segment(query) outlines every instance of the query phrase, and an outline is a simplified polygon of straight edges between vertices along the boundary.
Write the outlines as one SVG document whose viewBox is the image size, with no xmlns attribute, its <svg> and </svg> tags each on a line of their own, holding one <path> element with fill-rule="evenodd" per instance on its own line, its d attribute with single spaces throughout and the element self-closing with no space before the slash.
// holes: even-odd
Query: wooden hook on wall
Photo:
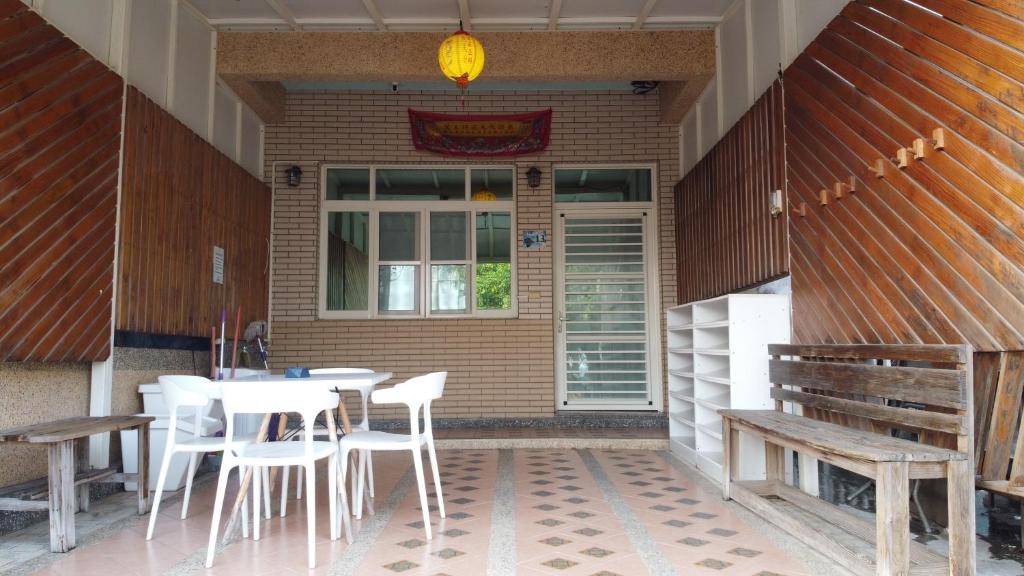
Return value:
<svg viewBox="0 0 1024 576">
<path fill-rule="evenodd" d="M 848 178 L 848 182 L 849 192 L 852 193 L 856 192 L 858 187 L 857 184 L 857 177 L 851 174 Z"/>
<path fill-rule="evenodd" d="M 943 128 L 935 128 L 932 132 L 932 136 L 931 143 L 933 147 L 937 150 L 943 150 L 945 146 L 945 133 Z"/>
<path fill-rule="evenodd" d="M 829 203 L 829 191 L 824 189 L 819 191 L 819 201 L 820 205 L 824 206 Z"/>
<path fill-rule="evenodd" d="M 876 178 L 884 178 L 886 174 L 885 171 L 885 167 L 888 163 L 882 158 L 876 159 L 875 166 L 869 166 L 869 171 L 875 174 Z"/>
<path fill-rule="evenodd" d="M 805 202 L 800 202 L 798 206 L 792 208 L 793 213 L 798 215 L 802 217 L 806 217 L 806 206 L 807 206 Z"/>
<path fill-rule="evenodd" d="M 909 164 L 910 154 L 910 149 L 906 148 L 901 148 L 896 151 L 896 156 L 894 160 L 898 168 L 902 169 L 906 168 Z"/>
<path fill-rule="evenodd" d="M 834 187 L 833 194 L 836 199 L 840 199 L 844 197 L 847 193 L 851 192 L 850 186 L 846 183 L 840 182 L 835 182 Z"/>
<path fill-rule="evenodd" d="M 926 157 L 927 149 L 925 145 L 925 139 L 919 138 L 913 141 L 911 148 L 913 155 L 914 160 L 921 160 Z"/>
</svg>

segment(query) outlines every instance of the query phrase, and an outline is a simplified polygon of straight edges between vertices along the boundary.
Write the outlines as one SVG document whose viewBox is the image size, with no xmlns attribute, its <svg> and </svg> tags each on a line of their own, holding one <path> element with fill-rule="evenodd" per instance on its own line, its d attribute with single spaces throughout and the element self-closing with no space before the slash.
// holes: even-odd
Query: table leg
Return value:
<svg viewBox="0 0 1024 576">
<path fill-rule="evenodd" d="M 84 473 L 89 471 L 89 437 L 78 438 L 76 449 L 77 473 Z M 78 511 L 84 512 L 88 512 L 90 504 L 89 483 L 83 483 L 76 487 L 77 495 L 77 504 Z"/>
<path fill-rule="evenodd" d="M 66 552 L 74 548 L 76 544 L 74 517 L 75 491 L 74 480 L 75 473 L 74 439 L 48 444 L 50 548 L 52 552 Z"/>
<path fill-rule="evenodd" d="M 138 514 L 143 515 L 147 513 L 149 509 L 148 466 L 149 422 L 138 425 L 137 429 L 138 433 L 138 467 L 137 480 Z"/>
</svg>

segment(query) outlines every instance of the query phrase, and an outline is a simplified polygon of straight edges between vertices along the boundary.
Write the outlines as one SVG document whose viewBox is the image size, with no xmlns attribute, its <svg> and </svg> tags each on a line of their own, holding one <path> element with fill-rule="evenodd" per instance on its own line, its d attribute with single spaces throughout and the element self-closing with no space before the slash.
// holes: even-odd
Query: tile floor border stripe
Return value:
<svg viewBox="0 0 1024 576">
<path fill-rule="evenodd" d="M 392 489 L 383 505 L 375 507 L 375 514 L 363 516 L 362 527 L 354 536 L 354 542 L 348 546 L 342 556 L 332 564 L 328 572 L 329 576 L 351 576 L 360 572 L 364 560 L 378 539 L 394 513 L 416 483 L 416 476 L 414 467 L 410 464 L 405 473 Z"/>
<path fill-rule="evenodd" d="M 647 568 L 650 576 L 676 576 L 677 572 L 669 560 L 665 556 L 647 531 L 643 524 L 634 514 L 621 494 L 608 477 L 602 466 L 589 450 L 578 450 L 580 457 L 584 463 L 604 497 L 607 504 L 619 522 L 637 553 Z"/>
<path fill-rule="evenodd" d="M 496 474 L 495 495 L 492 511 L 490 540 L 489 542 L 487 576 L 515 576 L 517 559 L 516 548 L 515 489 L 514 452 L 510 449 L 501 449 L 499 453 Z"/>
</svg>

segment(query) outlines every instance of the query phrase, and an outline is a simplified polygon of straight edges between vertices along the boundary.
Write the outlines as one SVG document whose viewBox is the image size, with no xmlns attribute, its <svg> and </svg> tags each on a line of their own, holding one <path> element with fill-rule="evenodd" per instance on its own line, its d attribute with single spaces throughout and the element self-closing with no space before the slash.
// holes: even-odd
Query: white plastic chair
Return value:
<svg viewBox="0 0 1024 576">
<path fill-rule="evenodd" d="M 357 387 L 361 397 L 362 409 L 362 418 L 359 424 L 352 425 L 352 431 L 370 431 L 368 412 L 368 400 L 376 384 L 368 380 L 364 383 L 352 383 L 352 387 Z M 320 369 L 310 369 L 310 375 L 325 374 L 342 374 L 373 373 L 373 370 L 362 368 L 318 368 Z M 288 471 L 286 468 L 282 480 L 282 488 L 280 509 L 282 518 L 286 512 L 286 490 L 288 482 Z M 372 457 L 368 454 L 366 460 L 366 464 L 369 482 L 369 488 L 368 493 L 370 498 L 374 498 Z M 296 499 L 301 499 L 303 479 L 301 466 L 297 471 Z M 317 425 L 314 433 L 319 436 L 326 436 L 327 432 L 325 427 Z M 355 494 L 356 488 L 356 475 L 352 476 L 352 493 Z M 302 438 L 301 431 L 295 438 Z"/>
<path fill-rule="evenodd" d="M 373 391 L 371 398 L 374 404 L 405 403 L 409 410 L 410 434 L 398 434 L 379 431 L 360 431 L 344 436 L 339 442 L 342 467 L 342 487 L 345 479 L 347 458 L 350 450 L 360 450 L 360 459 L 358 470 L 358 492 L 353 498 L 356 519 L 361 517 L 361 505 L 365 481 L 365 455 L 374 450 L 390 451 L 407 450 L 412 452 L 414 466 L 416 471 L 425 531 L 427 540 L 432 539 L 421 450 L 426 445 L 430 458 L 440 517 L 446 518 L 441 484 L 433 438 L 430 407 L 432 401 L 442 397 L 447 372 L 436 372 L 410 379 L 391 388 Z M 422 434 L 419 429 L 419 413 L 422 407 L 424 427 Z"/>
<path fill-rule="evenodd" d="M 329 431 L 330 441 L 314 441 L 313 425 L 320 412 L 335 410 L 339 400 L 338 394 L 330 391 L 322 383 L 297 381 L 288 385 L 260 382 L 223 382 L 222 387 L 222 401 L 227 419 L 227 441 L 231 443 L 234 433 L 234 415 L 239 414 L 265 414 L 275 412 L 294 412 L 300 414 L 304 423 L 305 439 L 301 442 L 263 442 L 243 446 L 235 452 L 226 450 L 219 476 L 205 567 L 212 567 L 221 515 L 228 477 L 232 468 L 249 466 L 259 469 L 275 466 L 304 466 L 308 477 L 306 498 L 307 512 L 308 566 L 315 569 L 315 527 L 316 523 L 315 466 L 319 460 L 328 459 L 330 527 L 331 540 L 338 539 L 338 498 L 341 497 L 342 517 L 347 542 L 352 542 L 347 500 L 344 491 L 337 490 L 338 468 L 338 450 L 333 429 Z M 254 515 L 253 538 L 258 541 L 260 534 L 259 509 L 261 498 L 253 498 Z M 260 494 L 261 473 L 253 473 L 254 494 Z"/>
<path fill-rule="evenodd" d="M 229 445 L 237 447 L 253 441 L 255 435 L 235 438 L 232 442 L 225 437 L 202 437 L 202 410 L 217 396 L 218 386 L 203 377 L 183 375 L 171 375 L 158 377 L 164 400 L 168 409 L 168 431 L 164 454 L 160 469 L 147 532 L 147 540 L 152 540 L 158 510 L 172 457 L 178 453 L 189 453 L 189 460 L 184 497 L 182 502 L 181 519 L 186 518 L 194 477 L 200 454 L 222 451 L 226 452 Z M 194 409 L 194 437 L 178 442 L 176 431 L 178 426 L 179 409 L 184 410 L 190 408 Z M 247 537 L 247 522 L 243 519 L 244 533 Z"/>
</svg>

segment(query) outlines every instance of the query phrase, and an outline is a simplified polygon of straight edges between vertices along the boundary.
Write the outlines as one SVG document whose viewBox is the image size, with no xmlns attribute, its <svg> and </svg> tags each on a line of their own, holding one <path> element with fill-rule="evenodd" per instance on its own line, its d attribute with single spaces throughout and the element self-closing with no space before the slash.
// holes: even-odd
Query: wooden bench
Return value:
<svg viewBox="0 0 1024 576">
<path fill-rule="evenodd" d="M 50 534 L 50 549 L 54 552 L 67 552 L 76 546 L 74 515 L 76 508 L 87 512 L 89 505 L 88 484 L 94 482 L 122 482 L 135 480 L 138 484 L 138 513 L 143 516 L 148 510 L 148 483 L 146 475 L 146 451 L 148 447 L 148 425 L 155 418 L 147 416 L 111 416 L 107 417 L 79 417 L 19 427 L 0 431 L 0 442 L 21 442 L 48 445 L 48 491 L 27 490 L 13 498 L 0 498 L 0 510 L 33 511 L 49 510 Z M 90 435 L 136 428 L 139 433 L 138 444 L 139 474 L 119 474 L 112 470 L 88 470 L 88 440 Z M 39 500 L 43 493 L 49 494 L 47 501 Z"/>
<path fill-rule="evenodd" d="M 857 574 L 876 575 L 940 574 L 971 575 L 975 574 L 975 526 L 972 452 L 971 349 L 967 346 L 867 345 L 769 345 L 769 373 L 776 410 L 720 410 L 723 421 L 723 493 Z M 873 479 L 876 486 L 876 519 L 874 525 L 785 483 L 785 447 Z M 921 478 L 946 478 L 948 485 L 950 555 L 949 559 L 909 540 L 909 481 Z M 739 431 L 764 439 L 767 468 L 766 480 L 735 481 Z M 893 430 L 916 433 L 918 442 L 893 436 Z M 803 415 L 782 411 L 787 404 Z"/>
</svg>

